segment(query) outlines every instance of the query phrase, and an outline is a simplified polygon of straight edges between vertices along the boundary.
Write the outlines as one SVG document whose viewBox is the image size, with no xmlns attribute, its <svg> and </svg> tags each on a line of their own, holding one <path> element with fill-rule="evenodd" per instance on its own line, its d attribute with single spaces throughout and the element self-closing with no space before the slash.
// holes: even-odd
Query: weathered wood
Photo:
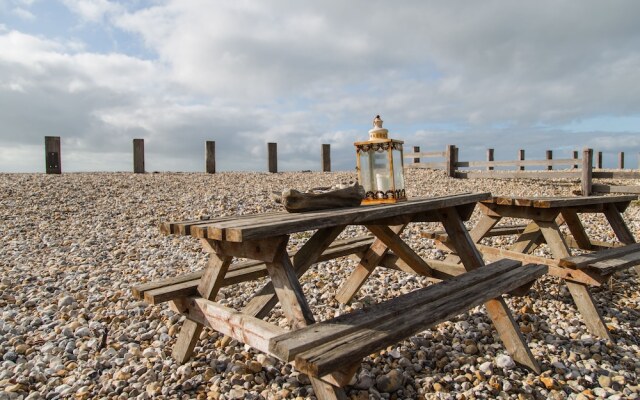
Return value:
<svg viewBox="0 0 640 400">
<path fill-rule="evenodd" d="M 455 177 L 456 161 L 457 163 L 456 154 L 456 147 L 453 145 L 447 145 L 446 150 L 446 155 L 445 157 L 446 161 L 446 165 L 445 169 L 448 177 Z"/>
<path fill-rule="evenodd" d="M 565 242 L 561 233 L 559 227 L 555 222 L 543 221 L 538 221 L 537 223 L 545 239 L 545 240 L 551 251 L 555 259 L 561 259 L 570 256 L 570 250 Z"/>
<path fill-rule="evenodd" d="M 637 196 L 629 195 L 621 195 L 617 196 L 595 196 L 589 197 L 585 196 L 573 197 L 522 197 L 500 196 L 495 196 L 490 199 L 481 201 L 483 204 L 516 205 L 524 207 L 529 206 L 536 208 L 554 208 L 581 207 L 594 204 L 627 203 L 638 198 Z"/>
<path fill-rule="evenodd" d="M 286 241 L 281 247 L 276 258 L 273 262 L 267 262 L 266 265 L 273 286 L 283 311 L 293 329 L 305 326 L 315 322 L 312 312 L 306 300 L 301 286 L 293 266 L 286 251 Z"/>
<path fill-rule="evenodd" d="M 618 159 L 618 169 L 623 169 L 625 168 L 624 157 L 624 152 L 619 152 Z"/>
<path fill-rule="evenodd" d="M 488 150 L 487 148 L 487 162 L 489 163 L 494 161 L 494 150 L 493 148 L 489 148 Z M 491 165 L 487 164 L 487 167 L 486 167 L 488 171 L 494 170 L 494 167 Z"/>
<path fill-rule="evenodd" d="M 640 243 L 633 243 L 622 247 L 618 247 L 591 253 L 584 254 L 560 259 L 559 265 L 563 267 L 578 269 L 585 268 L 589 265 L 606 259 L 617 258 L 632 253 L 640 251 Z"/>
<path fill-rule="evenodd" d="M 200 239 L 205 251 L 218 253 L 240 258 L 246 258 L 268 262 L 272 262 L 277 256 L 279 247 L 283 243 L 286 245 L 288 238 L 287 236 L 275 236 L 270 238 L 250 240 L 243 242 L 236 242 L 220 241 L 208 239 Z"/>
<path fill-rule="evenodd" d="M 523 253 L 529 253 L 539 246 L 542 241 L 542 234 L 539 227 L 536 223 L 532 221 L 527 226 L 522 233 L 510 247 L 511 251 Z"/>
<path fill-rule="evenodd" d="M 576 282 L 565 281 L 576 306 L 583 319 L 588 329 L 591 333 L 607 340 L 612 341 L 612 338 L 605 323 L 604 322 L 601 314 L 595 305 L 595 302 L 590 293 L 588 287 L 584 284 Z"/>
<path fill-rule="evenodd" d="M 612 185 L 596 184 L 592 184 L 592 193 L 605 193 L 603 194 L 612 193 L 623 193 L 636 194 L 640 194 L 640 186 L 628 186 Z"/>
<path fill-rule="evenodd" d="M 543 274 L 545 269 L 542 265 L 536 268 L 513 268 L 496 278 L 479 283 L 477 280 L 471 288 L 459 289 L 452 284 L 447 295 L 438 297 L 430 302 L 417 305 L 415 300 L 403 307 L 403 311 L 394 313 L 394 315 L 372 324 L 368 321 L 350 333 L 343 334 L 328 341 L 315 342 L 313 348 L 296 355 L 296 368 L 312 376 L 318 376 L 334 370 L 350 360 L 361 358 L 409 336 L 454 316 L 518 286 L 524 281 L 529 281 Z M 370 308 L 370 313 L 374 314 L 394 305 L 396 298 Z M 418 290 L 423 296 L 431 287 Z M 446 285 L 454 280 L 450 280 L 435 286 Z M 397 302 L 401 302 L 406 295 L 402 295 Z"/>
<path fill-rule="evenodd" d="M 352 207 L 359 206 L 364 196 L 364 190 L 361 185 L 356 184 L 345 188 L 321 193 L 305 193 L 292 189 L 288 189 L 282 192 L 281 202 L 287 211 L 291 213 L 296 213 L 320 210 L 328 210 L 346 207 Z"/>
<path fill-rule="evenodd" d="M 598 169 L 602 169 L 603 167 L 603 153 L 601 152 L 597 152 L 597 157 L 596 168 Z"/>
<path fill-rule="evenodd" d="M 444 162 L 421 162 L 419 163 L 407 164 L 406 163 L 405 168 L 421 168 L 440 169 L 445 169 L 448 163 Z M 425 153 L 420 153 L 423 154 Z"/>
<path fill-rule="evenodd" d="M 594 286 L 600 286 L 605 280 L 598 274 L 592 274 L 587 271 L 564 268 L 559 266 L 559 260 L 542 257 L 510 250 L 501 249 L 483 245 L 476 245 L 487 260 L 497 260 L 505 258 L 520 261 L 524 263 L 540 264 L 548 266 L 548 274 L 561 278 L 583 283 Z"/>
<path fill-rule="evenodd" d="M 330 144 L 322 144 L 321 149 L 321 167 L 323 172 L 330 172 L 331 170 L 331 157 Z"/>
<path fill-rule="evenodd" d="M 631 267 L 640 265 L 640 251 L 631 253 L 618 257 L 599 261 L 588 265 L 588 268 L 593 270 L 603 276 L 607 276 L 617 271 Z"/>
<path fill-rule="evenodd" d="M 430 276 L 432 273 L 431 269 L 425 261 L 412 249 L 394 232 L 389 227 L 382 225 L 367 225 L 366 227 L 379 239 L 382 241 L 412 269 L 416 273 L 423 276 Z"/>
<path fill-rule="evenodd" d="M 216 173 L 215 147 L 215 141 L 206 141 L 205 146 L 205 169 L 207 173 Z"/>
<path fill-rule="evenodd" d="M 344 304 L 348 303 L 358 291 L 372 272 L 389 250 L 389 247 L 377 237 L 373 243 L 362 258 L 359 263 L 349 277 L 338 290 L 335 296 L 336 300 Z M 390 228 L 395 234 L 400 234 L 407 225 L 397 225 Z"/>
<path fill-rule="evenodd" d="M 62 174 L 61 161 L 61 142 L 59 136 L 45 136 L 45 170 L 46 174 Z"/>
<path fill-rule="evenodd" d="M 326 342 L 340 337 L 360 329 L 361 326 L 370 326 L 374 327 L 387 320 L 407 311 L 426 304 L 431 304 L 438 299 L 449 296 L 454 291 L 460 291 L 471 288 L 488 280 L 495 279 L 521 265 L 519 261 L 505 260 L 500 260 L 484 268 L 480 268 L 471 274 L 466 273 L 438 285 L 430 286 L 403 295 L 368 307 L 367 309 L 355 311 L 348 314 L 343 314 L 328 321 L 324 321 L 306 329 L 291 331 L 273 339 L 270 344 L 270 351 L 283 360 L 290 361 L 298 354 L 313 348 L 321 342 Z"/>
<path fill-rule="evenodd" d="M 592 192 L 592 185 L 593 173 L 592 169 L 593 157 L 593 149 L 584 148 L 582 156 L 581 181 L 581 188 L 583 196 L 590 196 Z"/>
<path fill-rule="evenodd" d="M 557 171 L 483 171 L 473 172 L 475 171 L 456 172 L 456 178 L 467 179 L 574 179 L 580 176 L 580 171 Z M 524 166 L 519 167 L 524 169 Z"/>
<path fill-rule="evenodd" d="M 297 277 L 301 277 L 315 262 L 321 258 L 330 245 L 335 239 L 344 229 L 345 225 L 339 225 L 333 227 L 320 229 L 311 237 L 293 257 L 292 263 Z M 261 318 L 265 317 L 276 304 L 277 300 L 272 282 L 269 282 L 253 297 L 243 309 L 243 312 Z M 352 248 L 345 242 L 339 242 L 346 244 L 342 247 L 342 251 L 348 250 L 350 254 Z M 374 239 L 368 239 L 366 243 L 371 243 Z M 337 256 L 337 254 L 332 255 Z"/>
<path fill-rule="evenodd" d="M 620 208 L 612 204 L 607 204 L 604 209 L 604 213 L 606 218 L 611 226 L 618 239 L 625 244 L 631 244 L 636 242 L 635 237 L 626 224 L 620 212 Z"/>
<path fill-rule="evenodd" d="M 144 147 L 144 139 L 133 139 L 133 173 L 145 173 Z"/>
<path fill-rule="evenodd" d="M 500 236 L 517 235 L 521 234 L 525 229 L 527 225 L 523 224 L 516 225 L 511 225 L 495 226 L 488 231 L 483 233 L 479 238 Z M 448 234 L 444 231 L 435 231 L 433 232 L 421 232 L 421 237 L 437 240 L 443 242 L 445 242 L 449 240 Z M 475 243 L 477 243 L 475 236 L 480 235 L 479 231 L 475 230 L 485 220 L 484 216 L 473 229 L 469 230 L 471 236 Z M 494 220 L 498 217 L 487 217 L 487 220 L 494 224 L 498 222 Z"/>
<path fill-rule="evenodd" d="M 277 161 L 277 143 L 273 143 L 269 142 L 271 143 L 267 143 L 268 151 L 268 171 L 271 173 L 276 173 L 278 172 Z"/>
<path fill-rule="evenodd" d="M 589 250 L 593 247 L 588 236 L 584 229 L 584 227 L 579 218 L 576 211 L 572 209 L 564 209 L 561 213 L 566 223 L 568 228 L 580 249 Z"/>
<path fill-rule="evenodd" d="M 243 226 L 238 227 L 228 226 L 224 228 L 224 237 L 230 241 L 239 242 L 260 237 L 281 235 L 333 226 L 340 224 L 356 225 L 363 224 L 380 224 L 387 219 L 398 216 L 409 216 L 413 214 L 419 214 L 445 207 L 454 207 L 477 202 L 489 198 L 489 193 L 479 193 L 427 198 L 415 198 L 409 201 L 393 204 L 384 204 L 362 207 L 358 207 L 294 214 L 288 214 L 279 219 L 251 224 L 244 219 Z M 209 228 L 209 233 L 216 224 L 212 223 Z"/>
<path fill-rule="evenodd" d="M 573 151 L 573 158 L 576 162 L 579 161 L 579 155 L 578 151 Z M 572 168 L 575 169 L 579 168 L 578 167 L 578 164 L 573 164 Z"/>
<path fill-rule="evenodd" d="M 436 151 L 432 152 L 423 152 L 405 153 L 404 156 L 405 158 L 418 157 L 432 158 L 437 157 L 444 157 L 446 156 L 446 152 L 441 152 Z"/>
<path fill-rule="evenodd" d="M 420 153 L 420 147 L 418 146 L 414 146 L 413 148 L 414 154 Z M 413 163 L 420 163 L 420 158 L 419 156 L 415 156 L 413 159 Z"/>
<path fill-rule="evenodd" d="M 518 152 L 518 160 L 521 161 L 521 162 L 516 165 L 520 166 L 517 168 L 521 171 L 524 171 L 525 169 L 524 165 L 522 165 L 522 161 L 526 160 L 525 159 L 525 151 L 524 149 L 520 149 Z"/>
<path fill-rule="evenodd" d="M 551 170 L 553 169 L 552 165 L 553 166 L 552 160 L 553 158 L 553 154 L 552 150 L 546 150 L 547 170 Z"/>
<path fill-rule="evenodd" d="M 551 221 L 556 218 L 560 210 L 555 208 L 551 209 L 528 207 L 517 207 L 494 204 L 480 204 L 480 207 L 483 213 L 487 215 L 494 216 L 526 219 L 535 220 L 542 220 Z"/>
</svg>

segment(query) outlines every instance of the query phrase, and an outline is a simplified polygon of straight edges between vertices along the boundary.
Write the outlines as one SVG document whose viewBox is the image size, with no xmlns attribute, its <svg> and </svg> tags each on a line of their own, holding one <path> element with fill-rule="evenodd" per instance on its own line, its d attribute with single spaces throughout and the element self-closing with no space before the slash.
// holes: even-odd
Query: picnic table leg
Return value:
<svg viewBox="0 0 640 400">
<path fill-rule="evenodd" d="M 568 228 L 575 240 L 577 244 L 580 249 L 589 250 L 592 248 L 591 242 L 577 214 L 574 210 L 566 209 L 561 212 L 561 214 L 566 222 Z"/>
<path fill-rule="evenodd" d="M 495 227 L 502 217 L 489 215 L 484 215 L 477 224 L 469 231 L 469 235 L 473 243 L 479 243 L 482 238 L 492 229 Z M 461 258 L 456 255 L 458 254 L 450 254 L 445 258 L 444 262 L 459 263 Z"/>
<path fill-rule="evenodd" d="M 582 316 L 586 326 L 591 333 L 608 340 L 612 339 L 601 314 L 597 308 L 586 284 L 582 283 L 565 280 L 566 284 L 579 312 Z M 570 256 L 569 248 L 563 238 L 558 226 L 555 222 L 549 222 L 539 221 L 538 223 L 548 245 L 549 245 L 554 258 L 559 260 Z"/>
<path fill-rule="evenodd" d="M 338 301 L 344 304 L 348 303 L 358 291 L 372 272 L 389 250 L 388 246 L 381 240 L 376 238 L 365 254 L 361 259 L 359 264 L 352 273 L 344 284 L 339 289 L 335 297 Z M 407 224 L 391 226 L 390 229 L 396 234 L 400 234 Z"/>
<path fill-rule="evenodd" d="M 334 227 L 319 229 L 302 247 L 293 258 L 293 267 L 298 277 L 300 277 L 313 265 L 321 254 L 327 249 L 340 233 L 344 230 L 345 226 Z M 253 297 L 243 309 L 242 312 L 260 318 L 264 318 L 272 309 L 277 304 L 278 300 L 271 282 L 269 282 Z"/>
<path fill-rule="evenodd" d="M 198 288 L 199 294 L 204 298 L 210 300 L 214 300 L 223 282 L 232 258 L 228 256 L 210 252 L 208 262 Z M 181 329 L 172 353 L 173 358 L 179 363 L 184 363 L 190 358 L 202 330 L 203 326 L 191 320 L 186 319 Z"/>
<path fill-rule="evenodd" d="M 538 364 L 526 343 L 524 338 L 507 305 L 503 298 L 499 297 L 488 301 L 485 304 L 488 314 L 494 325 L 507 350 L 512 356 L 515 361 L 539 374 L 541 370 Z M 440 218 L 443 225 L 458 253 L 466 270 L 469 271 L 485 265 L 482 257 L 465 227 L 456 209 L 452 207 L 440 212 Z"/>
<path fill-rule="evenodd" d="M 629 244 L 636 243 L 635 237 L 626 224 L 621 214 L 614 204 L 607 204 L 604 209 L 604 213 L 608 221 L 617 237 L 621 242 L 625 244 Z M 640 265 L 634 267 L 637 274 L 640 275 Z"/>
<path fill-rule="evenodd" d="M 509 249 L 509 250 L 527 254 L 531 252 L 540 244 L 542 237 L 540 230 L 538 226 L 535 222 L 530 222 L 525 229 L 516 240 L 516 241 Z"/>
</svg>

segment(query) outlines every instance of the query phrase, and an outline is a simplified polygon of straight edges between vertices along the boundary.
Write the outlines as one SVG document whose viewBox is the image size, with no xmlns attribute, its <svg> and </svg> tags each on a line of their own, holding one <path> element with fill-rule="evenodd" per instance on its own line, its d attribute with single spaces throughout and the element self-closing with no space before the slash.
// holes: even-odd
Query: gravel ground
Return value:
<svg viewBox="0 0 640 400">
<path fill-rule="evenodd" d="M 130 297 L 132 285 L 203 268 L 205 259 L 198 241 L 190 238 L 159 235 L 159 221 L 262 212 L 279 209 L 269 198 L 269 192 L 286 188 L 306 189 L 354 180 L 353 173 L 218 173 L 166 173 L 137 175 L 126 173 L 69 173 L 59 176 L 39 174 L 0 174 L 0 399 L 113 398 L 245 399 L 315 398 L 308 377 L 293 370 L 290 366 L 205 329 L 191 361 L 180 367 L 169 356 L 182 320 L 165 305 L 149 306 Z M 359 399 L 376 398 L 407 399 L 420 398 L 467 399 L 480 398 L 549 399 L 640 398 L 640 323 L 638 277 L 631 271 L 619 272 L 608 285 L 591 290 L 616 340 L 611 344 L 590 335 L 578 315 L 567 290 L 556 277 L 542 277 L 527 297 L 506 299 L 544 373 L 537 375 L 514 365 L 481 306 L 365 359 L 347 392 L 350 397 Z M 429 284 L 426 279 L 398 272 L 377 269 L 351 305 L 339 305 L 332 296 L 355 265 L 349 258 L 317 264 L 303 279 L 303 287 L 317 319 L 322 320 Z M 407 170 L 408 196 L 490 191 L 496 195 L 570 195 L 580 187 L 577 181 L 455 180 L 446 177 L 442 171 Z M 440 228 L 435 224 L 414 224 L 402 234 L 422 257 L 443 259 L 432 241 L 419 237 L 420 230 Z M 225 304 L 239 309 L 264 282 L 258 281 L 223 289 L 221 295 Z M 613 241 L 613 234 L 601 216 L 585 218 L 585 226 L 595 240 Z M 634 204 L 623 214 L 636 238 L 640 236 L 640 207 Z M 513 237 L 486 240 L 494 246 L 507 246 Z M 268 318 L 282 322 L 280 309 L 276 307 Z M 299 245 L 309 234 L 293 236 L 291 245 Z M 363 230 L 352 227 L 344 235 L 357 235 Z M 476 209 L 469 226 L 480 217 Z M 543 245 L 538 254 L 548 253 Z"/>
</svg>

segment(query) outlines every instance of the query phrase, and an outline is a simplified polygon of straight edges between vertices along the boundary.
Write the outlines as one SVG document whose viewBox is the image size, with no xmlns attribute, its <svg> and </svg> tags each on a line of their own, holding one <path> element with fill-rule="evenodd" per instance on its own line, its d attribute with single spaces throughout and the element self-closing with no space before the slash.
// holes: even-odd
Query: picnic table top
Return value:
<svg viewBox="0 0 640 400">
<path fill-rule="evenodd" d="M 236 242 L 288 234 L 340 225 L 371 224 L 397 217 L 428 212 L 448 207 L 453 207 L 466 205 L 489 199 L 491 193 L 465 193 L 436 197 L 423 197 L 413 198 L 407 201 L 391 204 L 370 205 L 299 213 L 279 212 L 230 216 L 198 221 L 164 222 L 160 224 L 160 230 L 166 234 L 192 235 L 197 237 Z"/>
<path fill-rule="evenodd" d="M 491 204 L 512 206 L 541 208 L 574 207 L 603 204 L 610 204 L 614 203 L 623 205 L 625 209 L 631 201 L 639 199 L 637 195 L 618 195 L 616 196 L 589 196 L 567 197 L 551 197 L 529 196 L 493 196 L 486 200 L 481 200 L 484 204 Z"/>
</svg>

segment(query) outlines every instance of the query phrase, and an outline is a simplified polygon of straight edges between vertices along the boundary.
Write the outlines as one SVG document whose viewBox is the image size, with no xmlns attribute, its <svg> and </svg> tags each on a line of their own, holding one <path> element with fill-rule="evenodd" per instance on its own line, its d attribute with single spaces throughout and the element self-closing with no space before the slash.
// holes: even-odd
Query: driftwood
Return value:
<svg viewBox="0 0 640 400">
<path fill-rule="evenodd" d="M 364 196 L 364 192 L 363 187 L 356 183 L 357 184 L 348 187 L 330 191 L 317 193 L 310 192 L 304 193 L 294 189 L 286 189 L 280 194 L 274 193 L 273 199 L 277 202 L 282 204 L 288 212 L 294 213 L 335 208 L 350 207 L 359 206 Z"/>
</svg>

